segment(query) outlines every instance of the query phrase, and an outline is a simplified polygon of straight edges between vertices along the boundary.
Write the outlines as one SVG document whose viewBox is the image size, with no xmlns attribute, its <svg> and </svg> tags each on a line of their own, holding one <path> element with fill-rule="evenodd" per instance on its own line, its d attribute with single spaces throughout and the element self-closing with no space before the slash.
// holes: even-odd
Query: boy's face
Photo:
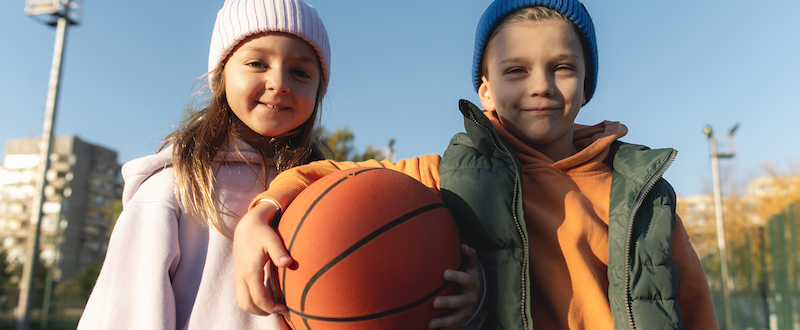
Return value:
<svg viewBox="0 0 800 330">
<path fill-rule="evenodd" d="M 484 74 L 479 92 L 482 105 L 488 110 L 494 110 L 507 130 L 524 142 L 553 158 L 548 151 L 563 153 L 572 150 L 572 131 L 574 120 L 585 101 L 584 96 L 585 62 L 580 40 L 569 23 L 560 19 L 546 19 L 537 21 L 527 21 L 504 24 L 488 44 L 484 56 Z"/>
</svg>

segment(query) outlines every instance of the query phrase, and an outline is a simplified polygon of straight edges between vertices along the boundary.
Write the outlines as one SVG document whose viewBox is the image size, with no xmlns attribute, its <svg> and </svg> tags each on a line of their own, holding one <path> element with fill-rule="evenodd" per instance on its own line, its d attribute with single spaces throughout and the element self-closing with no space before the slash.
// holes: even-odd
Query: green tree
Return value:
<svg viewBox="0 0 800 330">
<path fill-rule="evenodd" d="M 348 127 L 341 128 L 332 133 L 326 130 L 325 126 L 319 125 L 314 131 L 314 135 L 318 137 L 321 143 L 330 150 L 334 160 L 339 161 L 351 160 L 352 161 L 360 161 L 372 159 L 381 160 L 387 158 L 380 149 L 372 145 L 368 145 L 363 153 L 356 152 L 353 145 L 354 135 Z"/>
<path fill-rule="evenodd" d="M 94 286 L 102 266 L 102 262 L 97 262 L 90 265 L 75 275 L 75 277 L 71 279 L 62 281 L 58 284 L 55 290 L 56 296 L 66 299 L 71 299 L 85 304 Z"/>
<path fill-rule="evenodd" d="M 97 262 L 92 264 L 76 275 L 75 279 L 80 296 L 84 300 L 88 299 L 91 292 L 99 275 L 100 271 L 102 267 L 102 262 Z"/>
<path fill-rule="evenodd" d="M 14 269 L 11 264 L 7 260 L 7 255 L 6 251 L 0 251 L 0 312 L 10 310 L 15 302 L 14 298 L 18 290 L 17 285 L 13 279 L 14 277 Z"/>
<path fill-rule="evenodd" d="M 120 199 L 115 199 L 111 204 L 110 210 L 111 214 L 110 213 L 111 219 L 111 225 L 109 229 L 109 234 L 112 232 L 115 225 L 122 211 L 122 200 Z"/>
<path fill-rule="evenodd" d="M 197 112 L 197 110 L 191 107 L 188 107 L 183 110 L 181 120 L 184 121 L 190 118 Z"/>
<path fill-rule="evenodd" d="M 365 150 L 363 154 L 355 154 L 350 160 L 357 161 L 362 161 L 372 159 L 381 160 L 385 159 L 384 153 L 378 148 L 371 145 L 368 145 Z"/>
</svg>

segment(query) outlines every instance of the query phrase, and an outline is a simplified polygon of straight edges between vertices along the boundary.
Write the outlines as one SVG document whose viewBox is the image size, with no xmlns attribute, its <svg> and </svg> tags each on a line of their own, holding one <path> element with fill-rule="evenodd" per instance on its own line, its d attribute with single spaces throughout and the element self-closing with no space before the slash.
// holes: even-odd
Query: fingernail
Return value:
<svg viewBox="0 0 800 330">
<path fill-rule="evenodd" d="M 291 262 L 291 258 L 287 256 L 282 256 L 279 261 L 283 264 L 287 264 Z"/>
</svg>

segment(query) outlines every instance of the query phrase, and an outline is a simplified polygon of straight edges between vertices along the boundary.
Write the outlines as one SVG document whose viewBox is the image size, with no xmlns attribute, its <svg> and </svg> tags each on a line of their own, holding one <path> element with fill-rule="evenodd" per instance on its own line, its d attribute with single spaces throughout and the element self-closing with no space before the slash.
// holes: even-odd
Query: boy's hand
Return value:
<svg viewBox="0 0 800 330">
<path fill-rule="evenodd" d="M 268 315 L 274 313 L 287 313 L 286 307 L 276 302 L 270 290 L 265 288 L 265 265 L 269 259 L 276 267 L 287 267 L 293 262 L 278 235 L 269 224 L 275 216 L 277 209 L 275 205 L 265 202 L 258 204 L 242 217 L 235 230 L 233 244 L 234 277 L 239 307 L 243 310 L 256 315 Z"/>
<path fill-rule="evenodd" d="M 482 291 L 482 280 L 483 276 L 481 270 L 475 250 L 466 245 L 461 246 L 462 254 L 467 257 L 468 263 L 467 268 L 465 272 L 453 270 L 446 270 L 444 273 L 445 280 L 454 282 L 462 286 L 462 290 L 460 294 L 449 296 L 442 296 L 435 298 L 433 303 L 435 308 L 455 309 L 452 313 L 429 321 L 429 328 L 433 329 L 438 328 L 444 328 L 453 329 L 466 323 L 477 309 L 481 299 Z"/>
</svg>

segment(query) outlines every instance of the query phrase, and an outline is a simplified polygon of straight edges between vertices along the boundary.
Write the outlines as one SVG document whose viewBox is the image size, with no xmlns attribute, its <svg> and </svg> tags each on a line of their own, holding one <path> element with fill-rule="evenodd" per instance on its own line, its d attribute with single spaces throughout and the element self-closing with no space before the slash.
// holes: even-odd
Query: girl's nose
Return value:
<svg viewBox="0 0 800 330">
<path fill-rule="evenodd" d="M 266 90 L 280 94 L 288 94 L 290 90 L 288 83 L 288 79 L 287 75 L 279 70 L 272 70 L 271 74 L 267 77 L 266 86 Z"/>
</svg>

